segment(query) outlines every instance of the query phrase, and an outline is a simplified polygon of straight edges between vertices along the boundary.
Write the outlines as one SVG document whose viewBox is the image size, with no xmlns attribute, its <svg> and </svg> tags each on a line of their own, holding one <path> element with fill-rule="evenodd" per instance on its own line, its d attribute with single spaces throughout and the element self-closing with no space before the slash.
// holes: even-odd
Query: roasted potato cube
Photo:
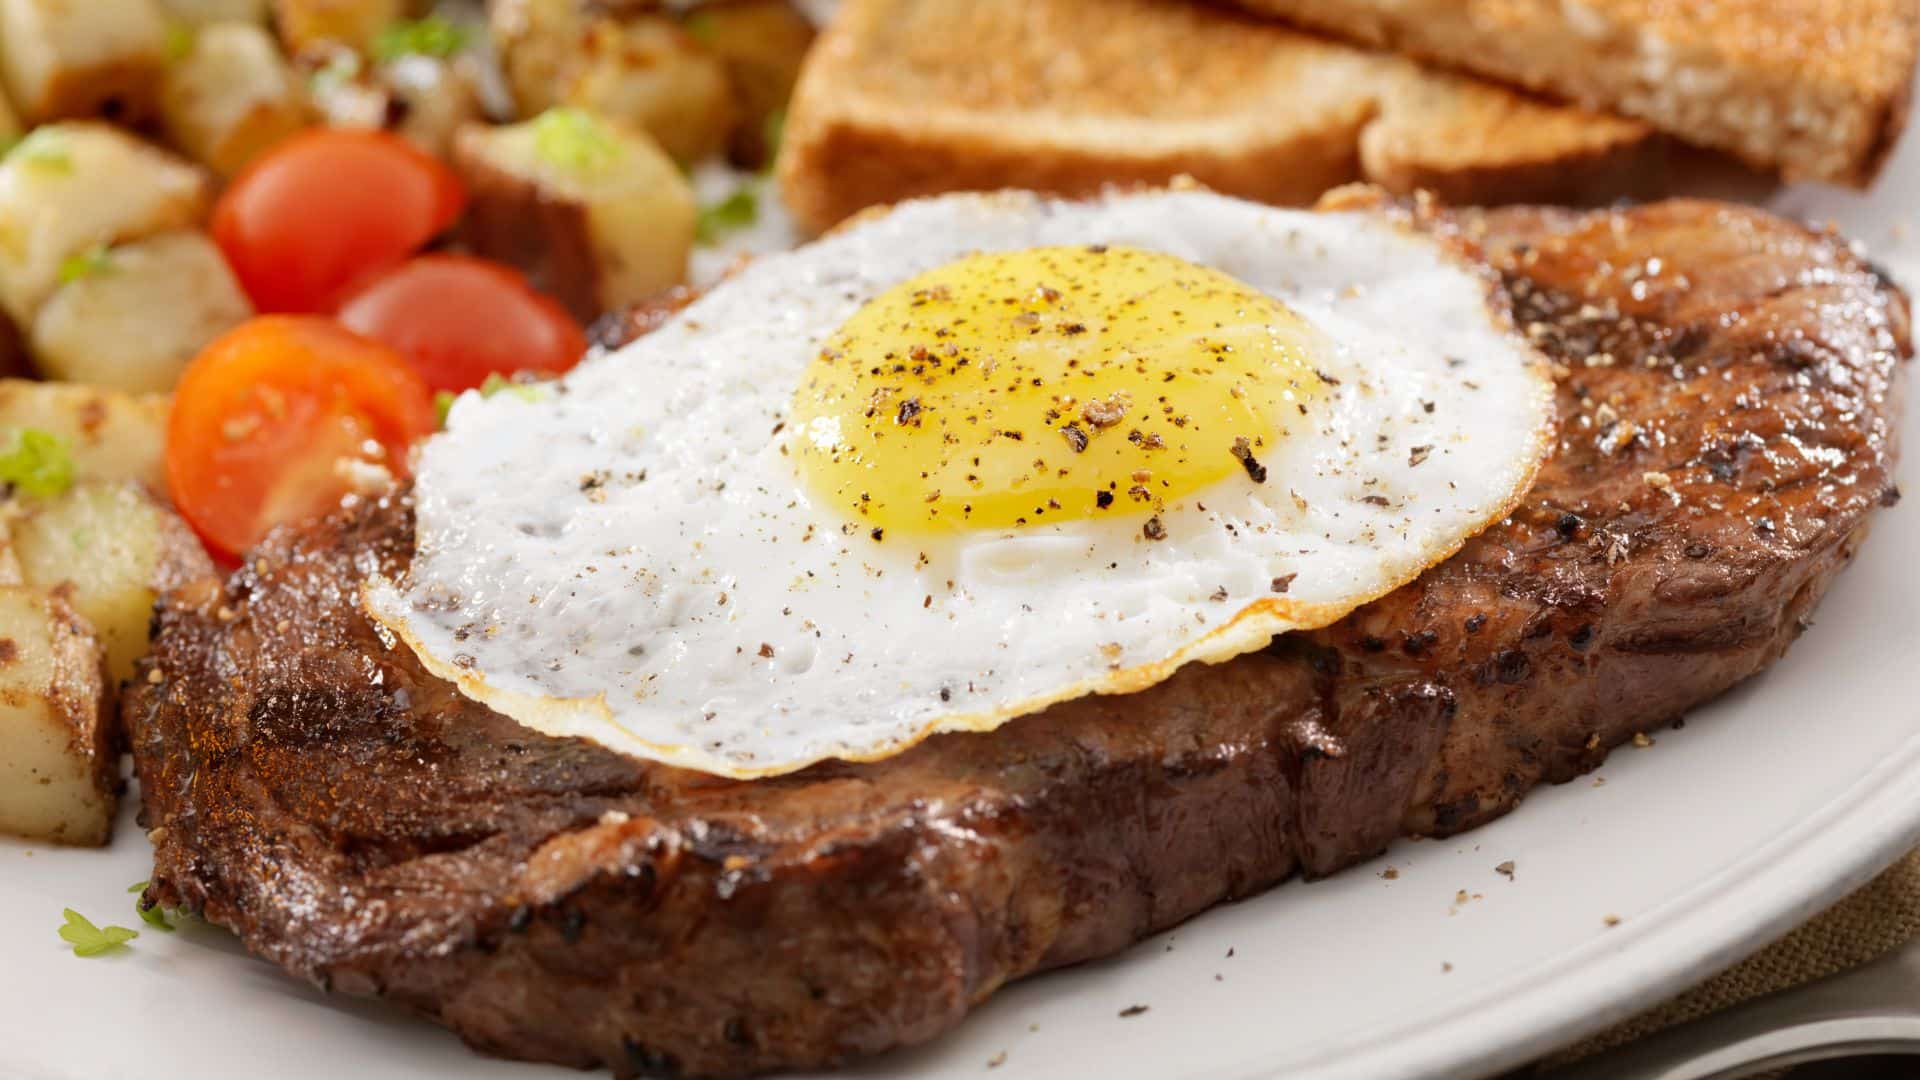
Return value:
<svg viewBox="0 0 1920 1080">
<path fill-rule="evenodd" d="M 0 305 L 22 327 L 30 327 L 41 305 L 58 288 L 69 261 L 100 248 L 198 224 L 206 214 L 209 180 L 201 170 L 120 130 L 96 123 L 64 123 L 38 128 L 0 163 Z"/>
<path fill-rule="evenodd" d="M 589 21 L 578 0 L 492 0 L 488 5 L 490 35 L 513 99 L 522 116 L 532 116 L 559 104 L 562 76 L 571 64 L 576 44 Z"/>
<path fill-rule="evenodd" d="M 103 845 L 110 838 L 118 791 L 117 757 L 107 717 L 107 701 L 99 646 L 86 623 L 55 590 L 21 585 L 0 586 L 0 832 L 64 844 Z"/>
<path fill-rule="evenodd" d="M 764 164 L 772 154 L 769 139 L 775 116 L 783 113 L 814 35 L 814 24 L 785 0 L 746 0 L 742 2 L 702 7 L 687 17 L 686 28 L 699 43 L 722 60 L 732 82 L 742 115 L 729 141 L 729 154 L 740 164 L 757 167 Z"/>
<path fill-rule="evenodd" d="M 165 491 L 163 452 L 170 397 L 157 394 L 125 394 L 79 384 L 38 382 L 18 379 L 0 379 L 0 428 L 33 428 L 50 432 L 65 441 L 71 453 L 76 479 L 122 480 L 139 482 L 155 493 Z"/>
<path fill-rule="evenodd" d="M 519 267 L 584 322 L 601 312 L 633 303 L 683 281 L 696 230 L 697 208 L 691 188 L 677 167 L 647 136 L 576 110 L 560 108 L 528 122 L 500 127 L 471 126 L 456 137 L 454 161 L 472 196 L 465 224 L 465 238 L 476 252 Z"/>
<path fill-rule="evenodd" d="M 32 328 L 31 345 L 38 368 L 48 377 L 135 393 L 169 391 L 188 362 L 211 340 L 252 316 L 253 309 L 219 249 L 201 232 L 179 230 L 110 249 L 75 273 L 43 306 Z"/>
<path fill-rule="evenodd" d="M 562 90 L 562 101 L 648 132 L 675 160 L 695 162 L 721 149 L 733 127 L 736 111 L 726 69 L 717 56 L 703 49 L 679 24 L 663 15 L 597 20 L 579 43 L 577 58 Z"/>
<path fill-rule="evenodd" d="M 76 484 L 64 494 L 46 499 L 23 499 L 12 529 L 13 547 L 26 582 L 45 587 L 64 587 L 67 601 L 90 624 L 104 651 L 110 688 L 132 675 L 134 661 L 147 652 L 149 620 L 159 588 L 211 569 L 201 546 L 183 521 L 159 504 L 136 483 L 95 481 Z"/>
<path fill-rule="evenodd" d="M 392 130 L 438 158 L 448 156 L 457 129 L 484 117 L 478 93 L 464 63 L 416 54 L 404 55 L 390 62 L 375 65 L 341 64 L 341 47 L 309 50 L 301 56 L 302 65 L 318 72 L 333 70 L 341 74 L 313 78 L 311 101 L 328 126 Z"/>
<path fill-rule="evenodd" d="M 679 161 L 694 162 L 721 148 L 732 128 L 736 111 L 725 65 L 674 19 L 664 14 L 601 14 L 576 0 L 503 0 L 493 6 L 491 24 L 510 89 L 523 116 L 561 104 L 572 105 L 646 131 Z"/>
<path fill-rule="evenodd" d="M 367 50 L 384 28 L 410 15 L 413 5 L 407 0 L 274 0 L 273 7 L 281 38 L 289 52 L 298 52 L 313 44 L 329 41 L 339 42 L 361 50 Z"/>
<path fill-rule="evenodd" d="M 269 0 L 157 0 L 164 16 L 188 26 L 197 27 L 220 23 L 243 23 L 261 26 L 267 22 L 269 15 Z"/>
<path fill-rule="evenodd" d="M 223 176 L 231 176 L 258 154 L 308 124 L 302 91 L 273 37 L 261 26 L 237 23 L 207 25 L 194 34 L 187 52 L 169 65 L 161 85 L 160 114 L 169 140 L 191 157 Z"/>
<path fill-rule="evenodd" d="M 154 0 L 0 0 L 0 72 L 13 103 L 25 119 L 35 124 L 63 118 L 101 116 L 116 120 L 136 120 L 150 114 L 165 61 L 168 28 Z"/>
<path fill-rule="evenodd" d="M 455 136 L 461 128 L 484 119 L 477 89 L 459 64 L 423 56 L 408 56 L 379 68 L 379 79 L 387 88 L 395 112 L 401 117 L 393 130 L 438 158 L 450 155 Z"/>
</svg>

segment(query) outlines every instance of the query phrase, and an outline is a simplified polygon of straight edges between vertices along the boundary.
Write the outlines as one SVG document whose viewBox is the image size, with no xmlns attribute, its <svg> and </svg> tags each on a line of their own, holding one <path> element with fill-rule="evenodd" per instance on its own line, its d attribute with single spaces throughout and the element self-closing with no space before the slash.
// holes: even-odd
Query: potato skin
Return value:
<svg viewBox="0 0 1920 1080">
<path fill-rule="evenodd" d="M 108 721 L 111 714 L 98 645 L 88 624 L 68 605 L 64 590 L 13 584 L 0 587 L 0 832 L 62 844 L 100 846 L 110 840 L 119 792 L 118 757 L 120 742 Z"/>
<path fill-rule="evenodd" d="M 600 313 L 599 274 L 588 235 L 589 224 L 584 207 L 575 202 L 547 197 L 537 184 L 474 153 L 460 151 L 461 140 L 456 138 L 456 165 L 467 186 L 470 200 L 468 211 L 461 227 L 463 238 L 475 251 L 521 269 L 537 289 L 554 297 L 577 319 L 588 320 Z"/>
<path fill-rule="evenodd" d="M 103 116 L 113 120 L 138 122 L 151 114 L 165 58 L 166 26 L 157 7 L 149 0 L 0 0 L 0 70 L 9 98 L 27 120 L 35 124 L 63 118 Z"/>
<path fill-rule="evenodd" d="M 625 159 L 596 174 L 572 175 L 538 158 L 534 122 L 502 127 L 469 126 L 456 135 L 453 161 L 471 196 L 462 236 L 476 253 L 517 266 L 542 290 L 557 298 L 580 322 L 588 323 L 603 312 L 633 304 L 683 282 L 694 236 L 698 210 L 686 180 L 647 136 L 612 123 L 603 123 L 612 145 Z"/>
</svg>

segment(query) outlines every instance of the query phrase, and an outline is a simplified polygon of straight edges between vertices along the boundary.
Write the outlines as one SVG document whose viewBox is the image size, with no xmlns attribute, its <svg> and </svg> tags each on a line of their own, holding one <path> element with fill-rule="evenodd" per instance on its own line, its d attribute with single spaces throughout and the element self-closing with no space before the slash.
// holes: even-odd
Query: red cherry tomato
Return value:
<svg viewBox="0 0 1920 1080">
<path fill-rule="evenodd" d="M 390 346 L 407 356 L 433 389 L 454 392 L 479 387 L 491 373 L 505 375 L 524 370 L 562 373 L 578 362 L 588 345 L 583 330 L 557 302 L 533 290 L 521 274 L 501 264 L 468 256 L 432 255 L 419 257 L 371 281 L 345 302 L 337 316 L 346 327 Z"/>
<path fill-rule="evenodd" d="M 328 313 L 351 286 L 406 259 L 459 218 L 466 195 L 450 168 L 399 137 L 383 132 L 317 128 L 284 142 L 244 170 L 224 192 L 215 207 L 210 230 L 257 308 L 263 312 Z"/>
<path fill-rule="evenodd" d="M 322 318 L 276 316 L 253 319 L 208 345 L 186 369 L 174 392 L 164 460 L 170 492 L 178 509 L 217 555 L 238 556 L 278 524 L 319 516 L 336 507 L 343 495 L 360 489 L 359 476 L 373 465 L 404 476 L 410 445 L 436 430 L 432 393 L 400 355 Z"/>
</svg>

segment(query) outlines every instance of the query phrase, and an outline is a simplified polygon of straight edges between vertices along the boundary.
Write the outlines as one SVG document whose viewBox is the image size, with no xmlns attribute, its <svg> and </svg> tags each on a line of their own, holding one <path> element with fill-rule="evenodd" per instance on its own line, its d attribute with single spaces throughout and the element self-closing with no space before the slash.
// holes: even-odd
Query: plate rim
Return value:
<svg viewBox="0 0 1920 1080">
<path fill-rule="evenodd" d="M 1916 730 L 1888 757 L 1790 829 L 1604 936 L 1542 961 L 1458 1001 L 1446 1010 L 1427 1013 L 1407 1024 L 1374 1031 L 1363 1045 L 1332 1042 L 1301 1059 L 1283 1060 L 1264 1053 L 1212 1070 L 1209 1075 L 1247 1080 L 1274 1076 L 1351 1077 L 1373 1080 L 1492 1076 L 1567 1048 L 1649 1008 L 1647 996 L 1661 1003 L 1764 949 L 1867 882 L 1920 844 L 1920 730 Z"/>
</svg>

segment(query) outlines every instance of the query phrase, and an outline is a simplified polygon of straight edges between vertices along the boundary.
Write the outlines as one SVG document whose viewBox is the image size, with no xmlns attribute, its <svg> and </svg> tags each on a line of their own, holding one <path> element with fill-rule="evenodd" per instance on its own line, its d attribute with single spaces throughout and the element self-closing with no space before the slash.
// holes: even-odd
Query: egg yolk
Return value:
<svg viewBox="0 0 1920 1080">
<path fill-rule="evenodd" d="M 792 406 L 801 475 L 813 495 L 881 533 L 1015 527 L 1117 514 L 1146 513 L 1240 474 L 1243 482 L 1265 482 L 1259 455 L 1302 419 L 1321 381 L 1312 364 L 1312 332 L 1291 308 L 1225 274 L 1172 256 L 1127 246 L 1043 247 L 970 256 L 917 276 L 870 300 L 841 326 L 809 364 Z"/>
</svg>

